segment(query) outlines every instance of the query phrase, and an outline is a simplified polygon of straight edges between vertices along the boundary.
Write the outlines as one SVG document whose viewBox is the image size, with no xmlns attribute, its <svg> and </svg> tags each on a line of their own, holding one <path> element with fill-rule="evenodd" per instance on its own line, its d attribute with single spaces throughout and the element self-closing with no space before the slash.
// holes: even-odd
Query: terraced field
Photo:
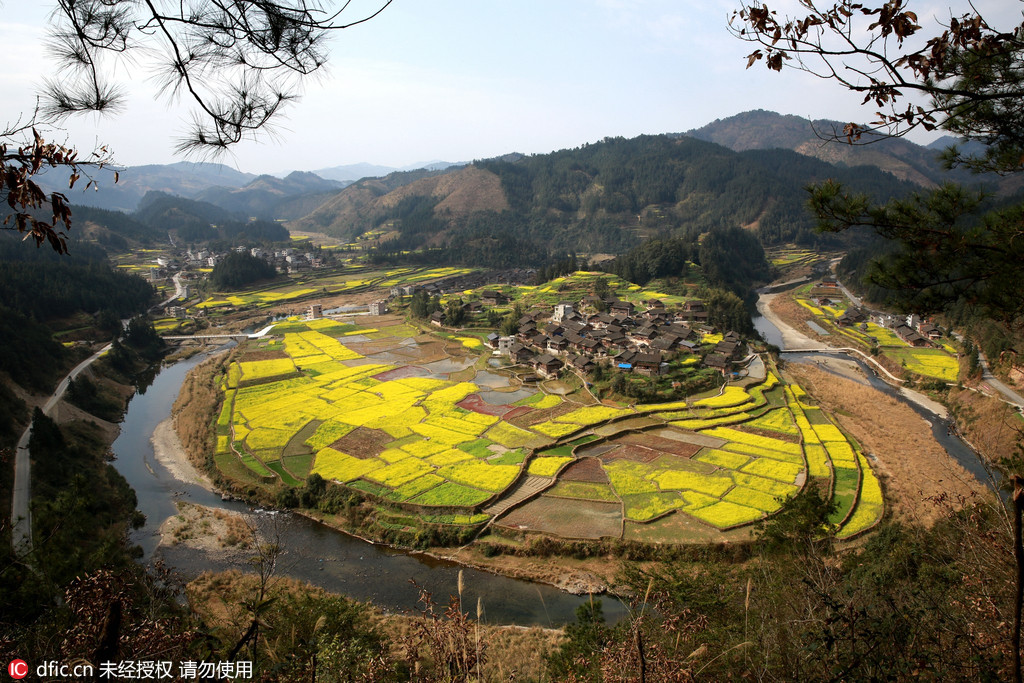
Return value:
<svg viewBox="0 0 1024 683">
<path fill-rule="evenodd" d="M 394 286 L 413 284 L 471 272 L 469 268 L 440 267 L 430 269 L 407 267 L 384 271 L 356 266 L 345 267 L 345 274 L 329 277 L 303 278 L 284 285 L 276 285 L 270 288 L 241 293 L 213 295 L 196 305 L 197 309 L 217 309 L 231 307 L 269 307 L 319 296 L 359 293 L 373 289 L 386 289 Z"/>
<path fill-rule="evenodd" d="M 401 324 L 369 329 L 329 320 L 295 321 L 283 322 L 279 338 L 251 343 L 238 353 L 222 378 L 224 402 L 217 421 L 217 463 L 227 475 L 271 485 L 299 486 L 311 472 L 418 514 L 425 520 L 472 524 L 484 522 L 576 538 L 615 536 L 643 537 L 643 526 L 673 515 L 684 515 L 709 536 L 747 525 L 777 511 L 785 500 L 810 482 L 818 482 L 839 504 L 833 519 L 842 538 L 873 527 L 885 509 L 869 460 L 796 385 L 785 385 L 773 371 L 759 385 L 725 387 L 720 393 L 656 406 L 583 405 L 551 394 L 493 391 L 495 374 L 458 339 L 442 343 Z M 439 360 L 439 347 L 456 355 Z M 492 373 L 476 384 L 475 372 Z"/>
</svg>

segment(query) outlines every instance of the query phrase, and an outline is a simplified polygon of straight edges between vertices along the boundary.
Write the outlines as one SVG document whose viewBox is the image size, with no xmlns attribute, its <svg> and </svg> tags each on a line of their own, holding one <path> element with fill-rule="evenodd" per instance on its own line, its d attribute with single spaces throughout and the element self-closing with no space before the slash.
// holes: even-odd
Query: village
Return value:
<svg viewBox="0 0 1024 683">
<path fill-rule="evenodd" d="M 874 322 L 881 327 L 889 329 L 909 346 L 916 347 L 926 347 L 939 346 L 934 343 L 944 336 L 942 331 L 933 323 L 915 314 L 877 313 L 872 316 L 862 308 L 851 304 L 840 314 L 834 317 L 835 324 L 840 327 L 856 327 L 864 332 L 870 332 L 868 322 Z M 816 305 L 826 308 L 844 304 L 846 297 L 835 277 L 824 277 L 812 286 L 808 293 Z M 879 342 L 878 338 L 868 334 L 869 339 L 877 346 Z"/>
</svg>

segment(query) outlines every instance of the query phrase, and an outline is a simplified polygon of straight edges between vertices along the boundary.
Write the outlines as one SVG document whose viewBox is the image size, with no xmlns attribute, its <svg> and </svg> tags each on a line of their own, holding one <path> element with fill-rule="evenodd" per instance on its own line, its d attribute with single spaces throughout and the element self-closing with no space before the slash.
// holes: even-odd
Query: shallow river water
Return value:
<svg viewBox="0 0 1024 683">
<path fill-rule="evenodd" d="M 403 552 L 370 544 L 296 514 L 258 514 L 262 524 L 275 525 L 285 551 L 278 565 L 280 574 L 306 581 L 352 598 L 371 602 L 387 611 L 399 613 L 416 611 L 420 591 L 411 581 L 431 592 L 436 603 L 446 604 L 450 595 L 456 594 L 460 565 L 420 554 Z M 159 558 L 188 575 L 246 566 L 225 561 L 219 554 L 181 547 L 158 547 L 160 524 L 177 512 L 175 503 L 180 500 L 211 507 L 247 512 L 248 508 L 241 503 L 222 501 L 219 496 L 200 487 L 177 480 L 155 459 L 151 439 L 155 427 L 168 416 L 187 372 L 208 356 L 201 355 L 162 369 L 149 387 L 132 398 L 119 436 L 113 445 L 116 467 L 137 493 L 139 509 L 146 515 L 147 524 L 132 537 L 144 549 L 144 560 Z M 474 609 L 479 596 L 487 623 L 556 626 L 573 621 L 576 608 L 590 599 L 586 596 L 576 596 L 547 585 L 513 579 L 471 569 L 464 569 L 464 604 Z M 611 622 L 624 616 L 625 607 L 614 598 L 604 597 L 604 612 Z"/>
<path fill-rule="evenodd" d="M 909 406 L 930 424 L 933 436 L 949 455 L 981 482 L 986 485 L 995 487 L 996 483 L 993 479 L 993 473 L 986 467 L 978 454 L 951 431 L 949 421 L 908 399 L 892 386 L 879 378 L 875 370 L 857 357 L 839 352 L 833 353 L 810 353 L 786 352 L 782 335 L 772 322 L 759 314 L 753 320 L 755 328 L 765 341 L 782 349 L 780 359 L 787 362 L 814 364 L 816 360 L 823 358 L 833 358 L 856 363 L 868 384 L 878 391 L 893 397 Z M 830 370 L 824 367 L 825 372 Z"/>
</svg>

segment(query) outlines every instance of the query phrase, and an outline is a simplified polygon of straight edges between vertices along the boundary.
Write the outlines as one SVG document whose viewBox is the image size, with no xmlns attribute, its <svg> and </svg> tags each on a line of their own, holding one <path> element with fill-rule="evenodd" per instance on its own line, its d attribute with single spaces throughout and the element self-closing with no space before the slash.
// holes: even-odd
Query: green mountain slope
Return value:
<svg viewBox="0 0 1024 683">
<path fill-rule="evenodd" d="M 796 240 L 812 243 L 823 238 L 813 232 L 813 222 L 804 209 L 806 184 L 836 177 L 864 191 L 883 197 L 906 191 L 912 187 L 873 167 L 842 168 L 787 150 L 756 150 L 738 153 L 719 145 L 687 137 L 661 135 L 628 139 L 616 138 L 548 154 L 480 161 L 453 171 L 417 177 L 401 173 L 351 184 L 307 217 L 290 223 L 288 228 L 321 232 L 348 239 L 369 233 L 381 239 L 382 250 L 394 253 L 428 249 L 432 258 L 483 265 L 522 264 L 557 253 L 622 253 L 651 235 L 672 236 L 694 239 L 711 228 L 737 226 L 753 231 L 764 244 Z"/>
</svg>

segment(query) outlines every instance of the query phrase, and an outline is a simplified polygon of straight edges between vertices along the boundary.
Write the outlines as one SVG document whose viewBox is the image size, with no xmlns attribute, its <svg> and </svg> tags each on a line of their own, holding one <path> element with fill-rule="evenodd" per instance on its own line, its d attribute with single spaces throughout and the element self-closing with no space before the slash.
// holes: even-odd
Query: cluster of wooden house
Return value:
<svg viewBox="0 0 1024 683">
<path fill-rule="evenodd" d="M 696 352 L 703 335 L 714 331 L 706 325 L 707 313 L 702 302 L 689 301 L 681 311 L 669 312 L 659 300 L 645 301 L 646 309 L 639 312 L 632 303 L 615 298 L 601 299 L 591 295 L 576 302 L 564 301 L 557 304 L 552 311 L 534 311 L 519 318 L 517 333 L 512 337 L 488 336 L 488 345 L 506 355 L 515 363 L 531 365 L 542 377 L 555 377 L 566 365 L 584 373 L 590 372 L 599 361 L 607 360 L 607 366 L 618 370 L 652 376 L 661 374 L 668 354 Z M 731 331 L 716 347 L 707 366 L 726 372 L 742 350 L 739 335 Z"/>
<path fill-rule="evenodd" d="M 893 332 L 909 345 L 916 347 L 926 347 L 935 346 L 934 341 L 941 338 L 942 334 L 940 330 L 932 323 L 925 321 L 909 321 L 897 324 L 893 328 Z M 912 322 L 917 324 L 911 326 Z"/>
<path fill-rule="evenodd" d="M 896 335 L 910 346 L 919 347 L 934 346 L 934 342 L 942 337 L 942 332 L 938 327 L 914 314 L 907 315 L 883 314 L 878 316 L 876 321 L 879 325 L 892 329 Z M 834 278 L 824 278 L 810 290 L 816 304 L 823 306 L 833 305 L 837 299 L 842 299 L 842 292 Z M 871 317 L 862 308 L 851 306 L 835 318 L 835 323 L 841 327 L 862 326 L 864 330 Z"/>
</svg>

